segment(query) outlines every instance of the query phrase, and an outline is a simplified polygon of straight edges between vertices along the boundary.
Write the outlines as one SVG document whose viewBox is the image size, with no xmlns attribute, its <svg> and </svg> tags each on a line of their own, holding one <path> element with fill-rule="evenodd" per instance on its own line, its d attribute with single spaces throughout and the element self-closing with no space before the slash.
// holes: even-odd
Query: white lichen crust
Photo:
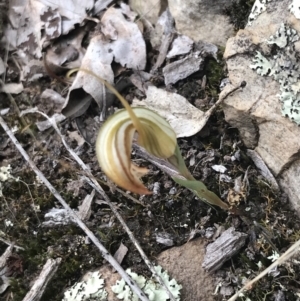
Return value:
<svg viewBox="0 0 300 301">
<path fill-rule="evenodd" d="M 289 45 L 291 45 L 299 39 L 299 36 L 297 35 L 297 31 L 291 28 L 284 23 L 283 22 L 277 32 L 268 39 L 267 43 L 270 44 L 276 44 L 279 48 L 283 48 Z"/>
<path fill-rule="evenodd" d="M 101 277 L 100 272 L 88 272 L 84 277 L 87 280 L 76 283 L 64 293 L 64 297 L 62 301 L 106 301 L 108 295 L 104 287 L 104 281 Z M 125 270 L 129 275 L 143 291 L 147 296 L 150 301 L 166 301 L 170 299 L 165 289 L 154 279 L 153 275 L 151 279 L 146 279 L 144 276 L 136 274 L 129 269 Z M 129 286 L 125 283 L 124 279 L 116 281 L 116 284 L 111 287 L 113 293 L 115 293 L 117 298 L 124 301 L 138 301 L 139 299 L 136 294 L 133 293 Z M 175 279 L 170 280 L 167 272 L 162 270 L 162 266 L 154 266 L 155 271 L 161 277 L 168 288 L 173 295 L 176 301 L 180 301 L 180 291 L 182 286 L 177 284 Z"/>
<path fill-rule="evenodd" d="M 101 277 L 101 273 L 100 275 L 98 271 L 91 273 L 90 272 L 88 279 L 85 281 L 80 282 L 76 283 L 64 293 L 64 299 L 61 301 L 93 301 L 91 300 L 103 301 L 107 300 L 107 293 L 103 287 L 104 287 L 104 281 Z"/>
<path fill-rule="evenodd" d="M 148 280 L 143 276 L 137 274 L 133 272 L 129 269 L 125 270 L 145 293 L 150 301 L 165 301 L 169 300 L 167 292 L 163 289 L 161 285 L 157 283 L 153 277 Z M 112 291 L 117 295 L 117 298 L 126 301 L 138 301 L 138 298 L 131 290 L 126 284 L 124 280 L 117 281 L 116 285 L 111 287 Z M 180 291 L 182 286 L 177 284 L 176 280 L 172 279 L 170 280 L 168 275 L 166 271 L 163 272 L 161 266 L 155 266 L 156 273 L 160 275 L 171 292 L 175 298 L 175 300 L 180 301 Z"/>
<path fill-rule="evenodd" d="M 300 73 L 299 66 L 300 56 L 295 50 L 295 46 L 294 44 L 299 38 L 297 31 L 290 27 L 286 24 L 282 23 L 280 27 L 276 33 L 268 39 L 267 43 L 276 45 L 276 54 L 269 58 L 267 58 L 258 51 L 250 67 L 255 70 L 260 76 L 272 76 L 280 85 L 280 91 L 279 98 L 282 104 L 282 112 L 284 116 L 288 117 L 293 121 L 300 125 Z"/>
<path fill-rule="evenodd" d="M 272 2 L 272 0 L 256 0 L 253 6 L 250 14 L 248 18 L 248 26 L 251 26 L 252 22 L 263 12 L 265 11 L 267 7 L 267 3 Z"/>
<path fill-rule="evenodd" d="M 10 165 L 6 166 L 4 166 L 0 167 L 0 197 L 4 194 L 2 193 L 3 187 L 3 183 L 9 180 L 19 181 L 19 178 L 17 178 L 12 175 L 11 174 L 12 169 Z"/>
<path fill-rule="evenodd" d="M 291 4 L 289 5 L 289 9 L 291 13 L 293 13 L 296 18 L 299 19 L 300 19 L 300 4 L 299 0 L 293 0 Z"/>
</svg>

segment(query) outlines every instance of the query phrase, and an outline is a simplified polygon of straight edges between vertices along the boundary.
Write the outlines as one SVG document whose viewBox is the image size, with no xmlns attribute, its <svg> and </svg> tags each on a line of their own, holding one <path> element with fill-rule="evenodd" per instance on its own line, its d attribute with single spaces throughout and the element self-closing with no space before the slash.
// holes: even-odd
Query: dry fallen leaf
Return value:
<svg viewBox="0 0 300 301">
<path fill-rule="evenodd" d="M 59 37 L 62 34 L 67 34 L 70 30 L 74 28 L 75 24 L 80 24 L 87 16 L 87 12 L 93 8 L 94 4 L 93 0 L 82 1 L 80 0 L 67 0 L 63 1 L 55 0 L 50 1 L 44 0 L 27 0 L 23 1 L 13 0 L 9 2 L 9 9 L 8 16 L 10 25 L 6 28 L 5 35 L 10 47 L 17 48 L 37 58 L 41 58 L 42 54 L 42 48 L 49 41 Z"/>
<path fill-rule="evenodd" d="M 62 1 L 54 0 L 50 1 L 46 0 L 25 0 L 23 1 L 13 0 L 9 2 L 8 20 L 6 28 L 5 26 L 3 41 L 9 50 L 16 50 L 15 55 L 20 67 L 20 80 L 32 81 L 46 75 L 44 64 L 41 60 L 43 50 L 54 40 L 61 36 L 69 33 L 74 28 L 76 24 L 81 24 L 85 19 L 93 8 L 94 4 L 93 0 L 82 1 L 78 0 L 70 0 Z"/>
<path fill-rule="evenodd" d="M 120 265 L 121 264 L 128 251 L 128 248 L 121 242 L 119 247 L 117 251 L 115 252 L 114 257 L 117 261 Z"/>
<path fill-rule="evenodd" d="M 190 52 L 193 46 L 193 40 L 188 37 L 184 35 L 179 35 L 173 42 L 170 50 L 167 55 L 167 58 L 171 58 L 176 56 L 179 55 L 186 54 Z"/>
<path fill-rule="evenodd" d="M 122 12 L 130 21 L 134 22 L 135 20 L 138 16 L 138 14 L 132 10 L 131 10 L 130 6 L 122 2 L 120 4 L 120 8 Z"/>
<path fill-rule="evenodd" d="M 132 17 L 132 13 L 129 8 L 124 3 L 121 9 L 117 9 L 112 7 L 107 10 L 102 17 L 101 22 L 103 35 L 100 34 L 92 38 L 82 61 L 80 69 L 88 70 L 111 84 L 114 82 L 114 74 L 111 65 L 113 60 L 125 67 L 140 70 L 144 69 L 146 62 L 146 48 L 144 39 L 137 25 L 133 22 L 125 19 L 123 12 Z M 69 91 L 66 101 L 64 105 L 63 114 L 68 117 L 77 117 L 83 114 L 89 106 L 93 98 L 96 102 L 104 115 L 107 107 L 109 106 L 112 99 L 106 96 L 106 90 L 102 83 L 94 76 L 84 71 L 79 71 Z"/>
<path fill-rule="evenodd" d="M 54 110 L 56 113 L 60 113 L 65 100 L 59 93 L 51 89 L 45 89 L 40 96 L 40 100 L 41 99 L 43 103 L 46 102 L 50 102 L 53 104 Z"/>
<path fill-rule="evenodd" d="M 7 83 L 3 85 L 0 90 L 2 92 L 12 94 L 20 94 L 24 89 L 23 84 L 21 83 Z"/>
<path fill-rule="evenodd" d="M 47 49 L 45 56 L 45 64 L 47 64 L 49 68 L 54 74 L 58 74 L 65 73 L 72 68 L 76 68 L 80 67 L 84 55 L 86 50 L 82 47 L 82 43 L 83 39 L 86 34 L 86 28 L 78 28 L 68 35 L 62 39 L 60 39 L 53 44 L 52 46 Z"/>
<path fill-rule="evenodd" d="M 142 34 L 139 29 L 136 23 L 126 20 L 123 14 L 121 9 L 117 9 L 111 6 L 104 14 L 101 20 L 102 26 L 102 30 L 103 34 L 111 39 L 110 47 L 109 48 L 111 53 L 114 57 L 114 60 L 122 65 L 132 69 L 143 70 L 146 64 L 146 46 Z"/>
<path fill-rule="evenodd" d="M 69 91 L 62 113 L 68 117 L 77 117 L 83 114 L 87 110 L 93 98 L 96 102 L 101 110 L 106 100 L 106 90 L 102 83 L 94 76 L 84 71 L 79 71 Z M 111 66 L 113 60 L 113 56 L 112 52 L 109 52 L 110 43 L 106 41 L 102 35 L 98 35 L 93 38 L 92 39 L 83 58 L 81 68 L 92 72 L 103 79 L 112 84 L 114 80 L 114 75 Z"/>
<path fill-rule="evenodd" d="M 165 91 L 165 90 L 157 88 L 153 86 L 149 86 L 146 92 L 147 98 L 141 101 L 137 99 L 133 99 L 133 106 L 143 106 L 154 111 L 167 120 L 170 124 L 178 137 L 186 137 L 191 136 L 199 132 L 203 128 L 214 111 L 224 100 L 228 95 L 245 86 L 245 82 L 242 82 L 241 84 L 221 93 L 217 102 L 213 105 L 205 113 L 193 106 L 183 97 L 178 94 Z"/>
<path fill-rule="evenodd" d="M 159 17 L 155 25 L 155 26 L 154 30 L 153 27 L 150 32 L 150 42 L 153 48 L 157 50 L 159 50 L 163 42 L 165 37 L 169 34 L 175 31 L 174 26 L 174 20 L 169 10 L 170 9 L 166 9 Z"/>
<path fill-rule="evenodd" d="M 112 0 L 96 0 L 95 3 L 93 11 L 95 15 L 98 15 L 102 10 L 106 9 L 108 5 L 112 2 L 114 1 Z"/>
<path fill-rule="evenodd" d="M 3 61 L 1 57 L 0 58 L 0 75 L 2 75 L 6 70 L 6 68 Z"/>
<path fill-rule="evenodd" d="M 182 59 L 173 62 L 167 65 L 163 68 L 163 74 L 165 79 L 165 83 L 166 85 L 173 84 L 180 80 L 187 78 L 190 75 L 198 71 L 202 68 L 203 68 L 204 62 L 204 58 L 201 56 L 199 50 L 198 52 L 194 52 Z"/>
<path fill-rule="evenodd" d="M 137 99 L 133 99 L 133 106 L 141 106 L 146 107 L 156 112 L 161 116 L 165 118 L 170 124 L 176 133 L 177 137 L 186 137 L 191 136 L 195 134 L 200 131 L 207 121 L 203 124 L 204 113 L 192 105 L 182 96 L 178 94 L 165 91 L 165 90 L 150 86 L 146 92 L 147 98 L 141 101 Z"/>
</svg>

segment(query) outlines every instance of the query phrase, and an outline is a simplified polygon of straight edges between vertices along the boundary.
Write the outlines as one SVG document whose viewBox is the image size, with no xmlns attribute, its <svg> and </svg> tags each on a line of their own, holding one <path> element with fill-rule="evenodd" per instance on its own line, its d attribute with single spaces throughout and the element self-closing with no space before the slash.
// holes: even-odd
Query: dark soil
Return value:
<svg viewBox="0 0 300 301">
<path fill-rule="evenodd" d="M 156 234 L 166 233 L 173 239 L 175 247 L 183 244 L 189 239 L 193 230 L 199 236 L 206 237 L 207 229 L 215 229 L 219 226 L 229 227 L 234 226 L 236 230 L 248 234 L 246 246 L 216 273 L 218 277 L 236 289 L 241 287 L 245 279 L 253 278 L 263 267 L 267 267 L 272 262 L 268 258 L 273 252 L 275 247 L 281 254 L 294 242 L 300 238 L 300 225 L 299 218 L 289 204 L 285 195 L 270 188 L 246 154 L 246 149 L 239 137 L 239 132 L 226 123 L 220 107 L 202 131 L 195 136 L 178 140 L 179 145 L 191 173 L 225 201 L 229 190 L 234 186 L 233 180 L 248 172 L 249 187 L 245 197 L 238 205 L 243 217 L 232 215 L 220 209 L 210 207 L 198 199 L 189 191 L 180 187 L 162 172 L 143 159 L 133 156 L 136 163 L 150 168 L 150 173 L 142 179 L 149 189 L 153 189 L 155 183 L 159 183 L 160 187 L 158 194 L 142 197 L 136 195 L 132 196 L 143 201 L 147 206 L 136 204 L 117 191 L 113 191 L 105 183 L 105 178 L 96 160 L 94 146 L 87 143 L 80 147 L 70 137 L 69 132 L 78 131 L 75 120 L 68 120 L 59 125 L 70 146 L 78 151 L 82 160 L 91 167 L 93 173 L 99 180 L 112 202 L 116 203 L 121 214 L 148 256 L 154 261 L 159 253 L 168 247 L 156 241 Z M 8 247 L 4 241 L 12 242 L 25 249 L 16 251 L 10 262 L 11 287 L 0 296 L 1 300 L 19 301 L 25 296 L 47 259 L 61 257 L 62 262 L 56 274 L 49 284 L 41 300 L 46 301 L 62 301 L 64 290 L 79 279 L 86 271 L 93 270 L 103 264 L 103 259 L 94 245 L 86 242 L 84 233 L 74 225 L 52 228 L 41 227 L 45 214 L 52 208 L 61 208 L 60 204 L 45 186 L 38 181 L 35 174 L 21 156 L 2 129 L 0 127 L 0 166 L 11 165 L 13 176 L 21 180 L 4 182 L 3 195 L 0 199 L 0 255 Z M 77 209 L 86 195 L 92 192 L 92 188 L 87 184 L 80 181 L 81 170 L 63 146 L 60 139 L 52 129 L 40 134 L 34 122 L 43 118 L 32 113 L 20 119 L 8 96 L 2 93 L 0 97 L 0 110 L 10 107 L 10 112 L 3 117 L 11 128 L 18 127 L 15 135 L 41 171 L 73 209 Z M 113 255 L 122 242 L 130 250 L 122 263 L 123 268 L 131 267 L 138 273 L 149 275 L 148 270 L 135 248 L 107 205 L 93 202 L 91 218 L 85 223 Z M 173 88 L 196 106 L 205 111 L 216 101 L 219 92 L 218 87 L 222 78 L 227 74 L 222 65 L 208 59 L 205 69 L 176 84 Z M 274 278 L 270 275 L 262 279 L 247 295 L 250 300 L 274 300 L 274 296 L 283 290 L 287 301 L 298 300 L 294 293 L 300 282 L 299 266 L 289 263 L 278 268 L 281 276 Z M 47 77 L 33 83 L 27 84 L 23 93 L 14 98 L 20 111 L 38 105 L 46 114 L 51 114 L 53 109 L 50 104 L 42 103 L 39 97 L 43 90 L 50 87 L 61 92 L 64 85 Z M 81 118 L 94 141 L 99 126 L 93 119 L 101 113 L 93 106 Z M 221 164 L 227 168 L 226 175 L 231 177 L 232 181 L 228 183 L 220 180 L 220 175 L 210 167 L 216 164 Z M 131 87 L 122 93 L 129 100 L 135 96 L 140 97 L 140 92 Z M 227 300 L 222 294 L 216 294 L 216 300 Z M 202 84 L 204 74 L 207 78 L 206 86 Z M 7 64 L 13 68 L 13 63 L 9 60 Z M 95 200 L 101 200 L 101 196 L 97 195 Z"/>
</svg>

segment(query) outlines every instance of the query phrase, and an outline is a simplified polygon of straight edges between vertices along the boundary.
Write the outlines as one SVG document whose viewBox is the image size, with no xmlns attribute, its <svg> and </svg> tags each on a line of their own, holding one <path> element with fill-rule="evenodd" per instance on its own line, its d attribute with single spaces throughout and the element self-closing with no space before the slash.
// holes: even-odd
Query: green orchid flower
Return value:
<svg viewBox="0 0 300 301">
<path fill-rule="evenodd" d="M 139 178 L 145 174 L 149 170 L 137 166 L 130 160 L 132 148 L 132 143 L 135 133 L 138 132 L 138 144 L 144 147 L 150 153 L 160 158 L 166 159 L 172 156 L 176 147 L 176 134 L 170 126 L 164 119 L 154 112 L 145 108 L 130 108 L 130 113 L 124 109 L 114 114 L 104 123 L 99 132 L 96 143 L 96 150 L 97 158 L 102 169 L 109 178 L 119 186 L 135 193 L 142 194 L 148 194 L 152 193 L 140 182 Z"/>
<path fill-rule="evenodd" d="M 138 144 L 143 147 L 151 154 L 161 159 L 165 159 L 175 167 L 184 179 L 173 177 L 173 180 L 179 184 L 191 190 L 197 196 L 205 202 L 211 205 L 216 205 L 226 210 L 229 209 L 228 205 L 221 200 L 216 194 L 209 190 L 202 182 L 195 179 L 188 170 L 181 155 L 177 142 L 176 135 L 174 131 L 167 121 L 156 113 L 146 108 L 138 107 L 132 108 L 113 86 L 89 70 L 81 69 L 73 69 L 68 76 L 75 71 L 83 71 L 94 76 L 119 98 L 125 109 L 121 110 L 109 117 L 107 121 L 103 124 L 98 134 L 96 142 L 96 152 L 98 161 L 104 173 L 114 182 L 119 186 L 134 193 L 143 194 L 152 194 L 143 184 L 139 179 L 148 172 L 147 168 L 137 167 L 131 160 L 132 143 L 136 133 L 138 135 L 137 140 Z"/>
<path fill-rule="evenodd" d="M 143 147 L 151 154 L 159 158 L 165 159 L 175 167 L 186 180 L 174 177 L 173 180 L 179 184 L 191 190 L 201 199 L 209 204 L 216 205 L 226 210 L 228 209 L 228 205 L 222 201 L 216 194 L 208 190 L 204 184 L 193 177 L 188 170 L 181 155 L 177 142 L 176 135 L 169 123 L 156 113 L 146 108 L 139 107 L 131 108 L 124 98 L 116 91 L 111 87 L 108 88 L 117 95 L 125 108 L 111 116 L 102 126 L 99 132 L 96 143 L 96 150 L 97 158 L 102 169 L 109 178 L 119 186 L 134 193 L 143 194 L 152 194 L 143 184 L 139 179 L 148 172 L 147 168 L 142 168 L 135 165 L 131 160 L 132 143 L 136 132 L 138 135 L 138 144 Z"/>
</svg>

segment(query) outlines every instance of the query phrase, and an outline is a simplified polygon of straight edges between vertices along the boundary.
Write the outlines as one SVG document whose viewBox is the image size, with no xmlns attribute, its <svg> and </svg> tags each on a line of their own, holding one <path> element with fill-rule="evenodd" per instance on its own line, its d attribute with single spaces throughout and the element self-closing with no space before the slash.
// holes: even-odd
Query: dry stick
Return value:
<svg viewBox="0 0 300 301">
<path fill-rule="evenodd" d="M 166 58 L 168 50 L 173 39 L 175 34 L 172 32 L 163 35 L 163 39 L 159 50 L 159 54 L 157 58 L 156 62 L 151 71 L 151 73 L 154 73 L 164 62 Z"/>
<path fill-rule="evenodd" d="M 61 258 L 57 258 L 55 259 L 49 258 L 43 267 L 43 268 L 38 277 L 35 281 L 29 292 L 26 295 L 22 301 L 39 301 L 41 298 L 45 290 L 48 283 L 54 275 L 58 268 L 62 260 Z"/>
<path fill-rule="evenodd" d="M 295 243 L 282 255 L 272 264 L 257 276 L 241 288 L 236 294 L 231 297 L 228 301 L 233 301 L 237 299 L 240 295 L 240 294 L 246 290 L 249 290 L 253 285 L 253 284 L 259 280 L 267 274 L 273 269 L 279 265 L 282 264 L 292 257 L 299 249 L 300 245 L 300 240 L 299 240 Z"/>
<path fill-rule="evenodd" d="M 16 250 L 23 250 L 24 252 L 24 248 L 20 246 L 14 244 L 14 243 L 7 240 L 1 237 L 0 236 L 0 241 L 1 241 L 9 246 L 13 246 Z"/>
<path fill-rule="evenodd" d="M 46 114 L 37 110 L 37 108 L 33 108 L 25 111 L 23 111 L 21 115 L 25 113 L 38 113 L 45 117 L 51 124 L 57 133 L 60 137 L 65 147 L 71 155 L 77 162 L 80 166 L 86 173 L 89 176 L 85 178 L 92 187 L 102 196 L 122 225 L 124 229 L 133 243 L 148 267 L 159 283 L 166 291 L 171 301 L 176 301 L 173 295 L 170 291 L 161 277 L 155 270 L 153 265 L 146 255 L 136 239 L 135 238 L 132 232 L 128 227 L 121 215 L 119 213 L 117 209 L 111 201 L 90 171 L 90 170 L 81 159 L 74 151 L 74 150 L 69 147 L 59 129 L 55 121 L 47 116 Z"/>
<path fill-rule="evenodd" d="M 1 116 L 0 117 L 0 123 L 3 128 L 14 144 L 19 151 L 35 173 L 40 178 L 50 191 L 56 198 L 66 210 L 76 223 L 85 233 L 96 246 L 100 251 L 104 259 L 106 259 L 118 272 L 125 281 L 137 295 L 142 301 L 149 301 L 149 300 L 137 285 L 128 275 L 119 264 L 115 259 L 106 249 L 100 242 L 94 234 L 89 229 L 80 219 L 77 215 L 69 206 L 64 200 L 58 192 L 46 178 L 37 167 L 34 162 L 30 159 L 28 155 L 18 141 Z"/>
<path fill-rule="evenodd" d="M 224 93 L 226 95 L 221 95 L 222 93 L 220 95 L 218 100 L 209 110 L 205 112 L 204 116 L 207 120 L 209 118 L 217 107 L 218 106 L 229 96 L 236 91 L 241 88 L 243 89 L 247 84 L 246 81 L 242 81 L 240 84 L 235 86 L 225 93 L 225 90 Z"/>
<path fill-rule="evenodd" d="M 179 174 L 178 170 L 176 170 L 174 166 L 170 164 L 167 160 L 158 158 L 153 155 L 149 153 L 142 147 L 136 143 L 133 143 L 133 148 L 136 153 L 137 156 L 142 158 L 148 161 L 167 174 L 171 177 L 176 177 L 180 178 L 185 179 L 184 177 Z"/>
</svg>

